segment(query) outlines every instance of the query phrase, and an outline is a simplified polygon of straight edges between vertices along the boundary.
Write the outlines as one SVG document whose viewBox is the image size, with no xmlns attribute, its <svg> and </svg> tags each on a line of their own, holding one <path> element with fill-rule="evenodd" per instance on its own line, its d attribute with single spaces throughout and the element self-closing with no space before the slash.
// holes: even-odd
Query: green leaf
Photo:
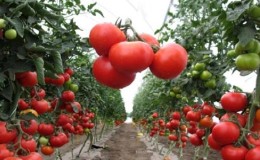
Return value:
<svg viewBox="0 0 260 160">
<path fill-rule="evenodd" d="M 45 85 L 44 74 L 44 61 L 42 57 L 38 57 L 34 59 L 34 63 L 36 67 L 36 68 L 38 83 L 42 85 Z"/>
<path fill-rule="evenodd" d="M 255 37 L 256 31 L 254 28 L 248 26 L 244 26 L 246 27 L 241 28 L 240 32 L 238 36 L 239 42 L 245 46 L 249 41 Z"/>
<path fill-rule="evenodd" d="M 87 9 L 89 12 L 92 8 L 93 10 L 93 7 L 98 3 L 96 2 L 91 4 L 90 3 L 87 7 Z"/>
<path fill-rule="evenodd" d="M 229 21 L 233 21 L 237 20 L 249 7 L 250 5 L 249 3 L 245 3 L 241 5 L 238 5 L 240 6 L 233 8 L 235 9 L 229 8 L 227 10 L 227 20 Z"/>
<path fill-rule="evenodd" d="M 52 54 L 51 53 L 54 62 L 54 66 L 56 73 L 63 73 L 64 70 L 63 67 L 61 55 L 59 52 L 55 51 L 53 51 Z"/>
<path fill-rule="evenodd" d="M 4 17 L 16 30 L 19 36 L 22 37 L 24 36 L 24 27 L 20 19 L 18 18 L 12 19 L 8 17 L 4 16 Z"/>
<path fill-rule="evenodd" d="M 12 100 L 14 91 L 12 86 L 9 82 L 9 85 L 0 92 L 0 95 L 4 97 L 6 99 L 11 102 Z"/>
</svg>

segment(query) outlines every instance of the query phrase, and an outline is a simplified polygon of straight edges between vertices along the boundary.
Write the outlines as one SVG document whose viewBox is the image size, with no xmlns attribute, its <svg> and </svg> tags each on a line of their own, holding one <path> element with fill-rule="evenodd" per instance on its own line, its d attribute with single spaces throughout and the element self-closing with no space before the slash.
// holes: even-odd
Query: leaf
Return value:
<svg viewBox="0 0 260 160">
<path fill-rule="evenodd" d="M 87 7 L 88 12 L 89 11 L 98 3 L 96 2 L 91 4 L 90 3 Z"/>
<path fill-rule="evenodd" d="M 227 11 L 227 20 L 229 21 L 233 21 L 237 20 L 249 7 L 250 5 L 249 3 L 245 3 L 241 5 L 240 5 L 237 7 L 233 9 L 232 8 L 228 8 Z"/>
<path fill-rule="evenodd" d="M 4 97 L 6 99 L 11 102 L 13 97 L 13 93 L 14 93 L 12 86 L 9 84 L 10 85 L 6 86 L 7 87 L 3 89 L 0 93 L 0 95 Z"/>
<path fill-rule="evenodd" d="M 56 73 L 63 73 L 64 70 L 63 67 L 61 55 L 58 51 L 53 51 L 52 54 L 51 54 L 54 61 L 54 66 Z"/>
<path fill-rule="evenodd" d="M 24 27 L 20 19 L 18 18 L 12 19 L 8 17 L 4 16 L 4 17 L 16 30 L 19 36 L 22 37 L 24 36 Z"/>
<path fill-rule="evenodd" d="M 240 32 L 238 36 L 239 42 L 241 42 L 241 44 L 245 46 L 249 41 L 255 37 L 256 31 L 254 28 L 248 26 L 244 26 L 246 27 L 241 28 Z"/>
<path fill-rule="evenodd" d="M 44 74 L 44 61 L 42 57 L 38 57 L 34 59 L 34 63 L 36 67 L 36 68 L 38 83 L 42 85 L 45 85 Z"/>
</svg>

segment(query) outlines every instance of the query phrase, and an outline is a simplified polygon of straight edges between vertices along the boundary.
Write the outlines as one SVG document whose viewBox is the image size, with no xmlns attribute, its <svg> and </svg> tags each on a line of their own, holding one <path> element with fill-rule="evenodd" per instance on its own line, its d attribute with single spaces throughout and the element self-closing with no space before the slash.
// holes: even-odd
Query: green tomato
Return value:
<svg viewBox="0 0 260 160">
<path fill-rule="evenodd" d="M 42 145 L 47 145 L 49 141 L 49 139 L 43 136 L 42 135 L 39 139 L 39 143 Z"/>
<path fill-rule="evenodd" d="M 260 59 L 258 54 L 254 53 L 249 53 L 247 54 L 243 54 L 238 56 L 235 61 L 235 64 L 238 70 L 245 71 L 253 71 L 257 69 L 258 69 L 258 68 L 260 64 Z"/>
<path fill-rule="evenodd" d="M 70 86 L 69 87 L 71 91 L 76 92 L 77 92 L 79 88 L 77 84 L 72 84 L 74 83 L 70 84 Z"/>
<path fill-rule="evenodd" d="M 233 50 L 229 50 L 227 53 L 227 57 L 232 58 L 239 56 L 238 55 L 235 51 L 235 49 L 231 49 Z"/>
<path fill-rule="evenodd" d="M 259 53 L 260 51 L 260 44 L 258 40 L 254 39 L 252 39 L 252 41 L 251 39 L 245 47 L 245 50 L 249 53 Z"/>
<path fill-rule="evenodd" d="M 176 98 L 180 99 L 181 97 L 182 99 L 182 95 L 180 94 L 176 94 Z"/>
<path fill-rule="evenodd" d="M 0 19 L 0 29 L 2 29 L 6 27 L 6 21 L 4 19 Z"/>
<path fill-rule="evenodd" d="M 169 94 L 171 97 L 175 97 L 175 93 L 172 91 L 171 90 Z"/>
<path fill-rule="evenodd" d="M 69 80 L 64 83 L 64 87 L 67 89 L 69 89 L 71 84 L 72 84 L 72 82 L 71 77 Z"/>
<path fill-rule="evenodd" d="M 207 70 L 204 70 L 200 75 L 200 79 L 203 80 L 208 80 L 212 77 L 212 73 Z"/>
<path fill-rule="evenodd" d="M 194 69 L 191 73 L 192 77 L 197 78 L 195 77 L 199 77 L 200 74 L 201 73 L 195 70 Z"/>
<path fill-rule="evenodd" d="M 6 39 L 11 40 L 15 39 L 17 37 L 17 33 L 15 29 L 9 29 L 7 30 L 6 30 L 4 34 Z"/>
<path fill-rule="evenodd" d="M 216 87 L 216 80 L 215 79 L 211 79 L 207 81 L 206 81 L 204 85 L 205 85 L 205 87 L 213 89 Z"/>
<path fill-rule="evenodd" d="M 89 134 L 90 133 L 90 129 L 89 128 L 85 128 L 84 130 L 85 134 Z"/>
<path fill-rule="evenodd" d="M 250 7 L 247 12 L 250 17 L 255 18 L 259 18 L 260 16 L 260 7 L 259 7 L 255 5 L 254 5 Z"/>
<path fill-rule="evenodd" d="M 180 93 L 181 92 L 180 87 L 176 86 L 172 88 L 172 91 L 175 93 Z"/>
<path fill-rule="evenodd" d="M 203 71 L 205 69 L 206 65 L 205 63 L 199 63 L 201 62 L 197 63 L 196 63 L 194 67 L 195 70 L 198 71 Z"/>
<path fill-rule="evenodd" d="M 235 47 L 235 51 L 237 55 L 239 55 L 243 53 L 245 49 L 243 45 L 242 46 L 241 42 L 237 42 L 239 43 L 236 43 Z"/>
</svg>

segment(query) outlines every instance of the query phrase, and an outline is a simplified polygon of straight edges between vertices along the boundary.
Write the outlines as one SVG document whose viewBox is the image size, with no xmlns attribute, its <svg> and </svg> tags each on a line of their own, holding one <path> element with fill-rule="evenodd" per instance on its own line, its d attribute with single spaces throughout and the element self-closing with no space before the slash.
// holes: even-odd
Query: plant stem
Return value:
<svg viewBox="0 0 260 160">
<path fill-rule="evenodd" d="M 77 156 L 78 159 L 82 151 L 86 144 L 86 143 L 88 140 L 90 136 L 90 135 L 89 133 L 83 143 L 82 147 L 81 147 L 79 152 Z"/>
</svg>

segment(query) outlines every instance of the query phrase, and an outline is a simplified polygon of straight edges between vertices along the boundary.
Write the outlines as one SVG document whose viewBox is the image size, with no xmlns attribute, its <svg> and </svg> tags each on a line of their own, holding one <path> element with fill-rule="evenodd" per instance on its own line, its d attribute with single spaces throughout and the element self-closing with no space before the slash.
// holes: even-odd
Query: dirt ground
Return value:
<svg viewBox="0 0 260 160">
<path fill-rule="evenodd" d="M 56 159 L 63 160 L 180 160 L 178 157 L 178 149 L 172 149 L 169 153 L 169 142 L 166 137 L 159 137 L 158 140 L 159 144 L 155 142 L 157 141 L 148 137 L 150 136 L 138 135 L 140 132 L 137 127 L 130 123 L 125 123 L 121 125 L 107 130 L 100 140 L 96 141 L 90 150 L 91 151 L 87 151 L 89 147 L 89 141 L 86 145 L 81 152 L 80 156 L 76 157 L 80 149 L 85 138 L 84 136 L 79 137 L 75 138 L 73 145 L 72 144 L 68 144 L 60 149 L 61 153 L 61 157 Z M 183 150 L 183 160 L 194 160 L 194 153 L 196 150 L 192 145 L 188 144 Z M 221 158 L 219 153 L 211 150 L 207 160 L 220 160 Z M 55 155 L 43 158 L 46 160 L 55 160 Z M 204 160 L 202 158 L 198 160 Z"/>
</svg>

